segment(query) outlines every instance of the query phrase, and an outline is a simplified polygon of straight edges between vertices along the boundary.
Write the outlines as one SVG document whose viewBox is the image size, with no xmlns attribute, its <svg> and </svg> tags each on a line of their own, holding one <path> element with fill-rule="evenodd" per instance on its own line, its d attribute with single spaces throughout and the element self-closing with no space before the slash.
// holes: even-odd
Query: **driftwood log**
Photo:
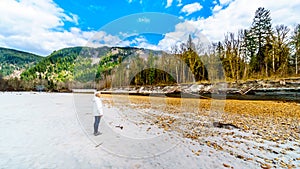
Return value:
<svg viewBox="0 0 300 169">
<path fill-rule="evenodd" d="M 233 129 L 237 129 L 239 128 L 235 125 L 228 123 L 214 122 L 213 121 L 213 126 L 218 128 Z"/>
</svg>

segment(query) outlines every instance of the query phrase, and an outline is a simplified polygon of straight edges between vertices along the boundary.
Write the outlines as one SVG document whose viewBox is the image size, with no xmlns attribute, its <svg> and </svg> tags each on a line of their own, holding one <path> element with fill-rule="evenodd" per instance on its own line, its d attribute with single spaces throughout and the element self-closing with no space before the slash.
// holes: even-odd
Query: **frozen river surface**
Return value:
<svg viewBox="0 0 300 169">
<path fill-rule="evenodd" d="M 100 124 L 100 130 L 103 134 L 96 137 L 92 135 L 92 129 L 93 117 L 91 113 L 91 101 L 92 95 L 85 94 L 57 93 L 9 92 L 1 92 L 0 97 L 0 168 L 107 168 L 224 168 L 223 163 L 230 163 L 235 159 L 221 152 L 215 152 L 214 156 L 208 155 L 214 149 L 209 149 L 202 151 L 200 155 L 196 156 L 191 150 L 196 150 L 199 145 L 187 144 L 186 140 L 175 138 L 168 134 L 162 134 L 161 130 L 152 126 L 152 132 L 147 133 L 146 130 L 149 126 L 137 126 L 133 123 L 140 120 L 137 114 L 131 122 L 129 117 L 124 118 L 114 107 L 105 107 L 105 114 Z M 254 163 L 237 163 L 238 168 L 258 167 Z M 125 127 L 120 130 L 119 125 Z"/>
</svg>

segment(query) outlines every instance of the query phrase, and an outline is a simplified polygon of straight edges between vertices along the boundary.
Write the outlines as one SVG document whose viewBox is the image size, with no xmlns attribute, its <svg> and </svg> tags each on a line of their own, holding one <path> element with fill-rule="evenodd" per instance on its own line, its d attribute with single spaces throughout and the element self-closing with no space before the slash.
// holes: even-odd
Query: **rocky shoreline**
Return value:
<svg viewBox="0 0 300 169">
<path fill-rule="evenodd" d="M 169 97 L 165 98 L 157 98 L 137 96 L 132 95 L 128 96 L 122 95 L 108 95 L 101 95 L 104 105 L 109 108 L 106 112 L 111 112 L 113 108 L 127 120 L 135 123 L 135 125 L 148 133 L 157 132 L 156 128 L 162 129 L 164 133 L 173 134 L 174 138 L 179 138 L 184 140 L 185 146 L 189 147 L 189 151 L 193 154 L 187 157 L 195 157 L 203 160 L 205 157 L 214 158 L 214 163 L 227 168 L 300 168 L 299 134 L 300 130 L 299 116 L 300 108 L 297 103 L 270 101 L 225 100 L 224 111 L 214 113 L 211 109 L 211 100 L 206 99 L 201 100 L 186 98 L 182 99 Z M 132 115 L 138 111 L 139 116 Z M 141 121 L 134 119 L 143 117 Z M 151 127 L 142 127 L 147 124 Z M 124 122 L 119 122 L 123 126 Z M 124 125 L 124 129 L 129 128 Z M 225 159 L 232 159 L 228 161 Z"/>
<path fill-rule="evenodd" d="M 228 83 L 224 82 L 214 83 L 216 84 L 204 83 L 200 84 L 196 83 L 192 84 L 165 85 L 149 86 L 134 86 L 124 87 L 110 88 L 101 90 L 102 93 L 107 94 L 118 94 L 139 95 L 143 95 L 175 97 L 200 98 L 230 99 L 247 100 L 272 100 L 293 101 L 300 102 L 300 78 L 289 78 L 291 79 L 275 80 L 258 80 L 248 81 L 240 83 L 232 82 Z"/>
</svg>

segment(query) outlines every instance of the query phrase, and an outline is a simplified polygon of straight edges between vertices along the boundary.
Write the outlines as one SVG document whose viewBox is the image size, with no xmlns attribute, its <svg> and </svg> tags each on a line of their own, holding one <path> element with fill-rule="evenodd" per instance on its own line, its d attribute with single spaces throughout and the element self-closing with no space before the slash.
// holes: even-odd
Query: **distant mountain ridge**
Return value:
<svg viewBox="0 0 300 169">
<path fill-rule="evenodd" d="M 17 50 L 13 49 L 6 48 L 0 47 L 0 64 L 1 62 L 0 69 L 0 75 L 4 76 L 9 76 L 14 77 L 13 74 L 19 71 L 20 72 L 34 65 L 43 59 L 43 57 L 38 55 L 27 52 Z"/>
<path fill-rule="evenodd" d="M 104 77 L 103 73 L 109 72 L 113 69 L 125 59 L 132 56 L 133 57 L 138 56 L 142 58 L 146 59 L 150 53 L 157 56 L 162 55 L 163 51 L 156 51 L 148 49 L 139 48 L 131 47 L 110 47 L 105 46 L 96 48 L 86 47 L 75 47 L 65 48 L 52 52 L 49 56 L 45 57 L 37 63 L 24 71 L 21 75 L 21 80 L 32 81 L 39 81 L 44 80 L 48 83 L 46 84 L 52 86 L 61 82 L 73 81 L 74 80 L 82 82 L 86 82 L 97 79 L 100 80 Z"/>
<path fill-rule="evenodd" d="M 72 47 L 56 50 L 46 57 L 18 50 L 0 47 L 0 75 L 9 78 L 18 77 L 19 79 L 20 75 L 24 79 L 31 80 L 37 78 L 44 78 L 42 77 L 37 77 L 45 73 L 49 75 L 49 73 L 53 72 L 54 68 L 56 69 L 55 74 L 61 73 L 61 76 L 66 76 L 66 71 L 68 75 L 74 70 L 74 65 L 72 65 L 76 58 L 80 55 L 85 58 L 89 58 L 93 60 L 98 59 L 103 56 L 109 55 L 114 56 L 109 62 L 112 61 L 115 61 L 120 55 L 123 59 L 131 55 L 138 55 L 142 57 L 147 55 L 151 52 L 155 55 L 161 55 L 162 51 L 156 51 L 148 49 L 139 48 L 131 47 L 109 47 L 105 46 L 96 48 L 86 47 L 79 47 Z M 63 78 L 60 80 L 64 80 L 67 78 Z M 63 69 L 65 71 L 62 73 Z"/>
</svg>

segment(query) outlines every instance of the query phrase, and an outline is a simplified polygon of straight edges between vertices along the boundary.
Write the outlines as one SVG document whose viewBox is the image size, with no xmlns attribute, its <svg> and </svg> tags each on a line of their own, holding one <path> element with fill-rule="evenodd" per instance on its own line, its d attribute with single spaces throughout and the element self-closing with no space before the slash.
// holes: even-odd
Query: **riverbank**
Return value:
<svg viewBox="0 0 300 169">
<path fill-rule="evenodd" d="M 204 82 L 199 82 L 184 84 L 162 85 L 154 85 L 132 86 L 111 87 L 98 89 L 96 90 L 100 90 L 105 94 L 118 94 L 146 96 L 154 96 L 154 95 L 171 97 L 184 98 L 206 98 L 223 99 L 248 100 L 272 100 L 283 101 L 300 102 L 300 77 L 292 77 L 294 78 L 268 79 L 262 79 L 242 81 L 218 82 L 214 83 Z M 68 87 L 58 90 L 49 89 L 42 85 L 37 85 L 29 91 L 46 92 L 75 93 L 79 92 L 90 93 L 90 91 L 85 92 L 80 90 L 89 90 L 93 91 L 90 86 L 85 89 L 83 86 L 83 88 L 73 89 L 72 86 L 71 81 Z M 5 91 L 14 91 L 16 92 L 21 91 L 25 92 L 24 88 L 19 89 L 7 86 Z"/>
<path fill-rule="evenodd" d="M 299 131 L 297 127 L 299 120 L 299 107 L 296 103 L 245 101 L 226 100 L 223 112 L 215 113 L 207 110 L 222 107 L 223 102 L 216 102 L 212 104 L 212 100 L 206 99 L 128 96 L 124 95 L 102 95 L 104 106 L 104 115 L 100 123 L 100 130 L 103 134 L 96 137 L 93 135 L 92 94 L 27 92 L 0 92 L 0 130 L 1 134 L 0 141 L 0 166 L 4 168 L 137 168 L 253 168 L 265 168 L 273 166 L 277 168 L 299 168 L 300 158 L 300 150 Z M 220 125 L 214 125 L 213 122 L 221 122 L 221 124 L 233 124 L 224 127 Z"/>
<path fill-rule="evenodd" d="M 106 105 L 117 107 L 123 110 L 127 108 L 145 113 L 146 123 L 161 128 L 166 132 L 175 133 L 179 137 L 188 139 L 191 145 L 198 147 L 191 150 L 194 156 L 199 156 L 203 153 L 212 157 L 216 153 L 221 153 L 228 158 L 228 156 L 235 159 L 230 162 L 225 162 L 224 166 L 239 168 L 237 164 L 245 162 L 254 164 L 263 168 L 269 168 L 273 167 L 280 168 L 296 168 L 300 167 L 300 152 L 299 148 L 300 144 L 300 105 L 296 103 L 273 101 L 250 101 L 228 100 L 221 102 L 215 104 L 213 100 L 205 99 L 177 98 L 161 97 L 150 97 L 126 95 L 107 95 L 103 94 L 102 97 Z M 211 112 L 212 107 L 217 105 L 224 106 L 219 112 Z M 215 151 L 207 152 L 207 147 L 211 148 Z M 222 125 L 213 125 L 217 123 Z M 123 100 L 123 102 L 118 101 Z"/>
<path fill-rule="evenodd" d="M 171 97 L 184 98 L 205 98 L 224 99 L 247 100 L 270 100 L 300 102 L 300 78 L 287 78 L 289 79 L 273 80 L 255 80 L 239 82 L 220 82 L 212 84 L 210 83 L 176 84 L 178 85 L 165 85 L 143 86 L 135 86 L 117 87 L 102 89 L 101 92 L 105 94 L 118 94 L 146 96 L 154 96 L 154 95 Z"/>
</svg>

